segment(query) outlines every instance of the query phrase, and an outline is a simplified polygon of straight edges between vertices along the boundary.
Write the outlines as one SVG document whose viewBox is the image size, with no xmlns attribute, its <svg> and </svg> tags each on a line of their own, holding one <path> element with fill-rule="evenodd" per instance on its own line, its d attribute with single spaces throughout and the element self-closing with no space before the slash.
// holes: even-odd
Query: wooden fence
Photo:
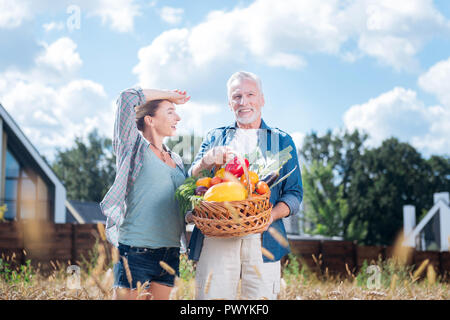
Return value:
<svg viewBox="0 0 450 320">
<path fill-rule="evenodd" d="M 56 224 L 32 222 L 11 222 L 7 223 L 0 223 L 0 256 L 11 257 L 14 255 L 16 263 L 24 264 L 30 258 L 31 264 L 35 267 L 39 265 L 42 271 L 48 271 L 51 267 L 51 263 L 78 264 L 84 259 L 89 260 L 93 249 L 96 242 L 99 237 L 96 224 Z"/>
<path fill-rule="evenodd" d="M 328 271 L 331 274 L 339 274 L 355 273 L 359 271 L 366 260 L 369 265 L 376 262 L 380 259 L 384 261 L 394 256 L 394 246 L 362 246 L 357 244 L 357 242 L 348 241 L 308 240 L 289 240 L 291 251 L 297 256 L 300 267 L 304 264 L 310 269 L 324 273 Z M 450 274 L 450 252 L 426 251 L 418 251 L 412 248 L 408 250 L 404 250 L 404 260 L 407 265 L 418 267 L 427 258 L 437 273 L 443 276 L 447 279 Z M 285 262 L 286 256 L 283 260 Z"/>
<path fill-rule="evenodd" d="M 29 258 L 34 266 L 41 265 L 41 270 L 50 269 L 50 261 L 65 263 L 77 264 L 84 258 L 89 259 L 89 255 L 99 237 L 96 224 L 54 224 L 30 222 L 14 222 L 10 223 L 0 223 L 0 255 L 9 256 L 15 255 L 16 262 L 24 264 Z M 372 260 L 377 261 L 379 257 L 384 260 L 392 256 L 394 247 L 384 246 L 359 246 L 356 242 L 346 241 L 300 240 L 289 240 L 291 251 L 298 257 L 299 265 L 306 264 L 310 269 L 323 272 L 347 274 L 349 270 L 354 273 L 359 271 L 365 259 L 370 264 Z M 412 250 L 408 258 L 407 264 L 418 266 L 427 258 L 433 266 L 438 274 L 445 275 L 450 272 L 450 252 L 420 251 Z M 286 260 L 286 256 L 282 261 Z"/>
</svg>

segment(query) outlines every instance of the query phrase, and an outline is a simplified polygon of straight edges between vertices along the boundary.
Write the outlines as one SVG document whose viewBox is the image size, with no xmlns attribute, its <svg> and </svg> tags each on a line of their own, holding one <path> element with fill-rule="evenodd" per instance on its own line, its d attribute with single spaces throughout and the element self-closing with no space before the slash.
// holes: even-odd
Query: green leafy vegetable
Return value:
<svg viewBox="0 0 450 320">
<path fill-rule="evenodd" d="M 196 184 L 197 178 L 193 177 L 188 177 L 183 183 L 183 184 L 179 186 L 175 192 L 175 198 L 177 201 L 180 209 L 180 213 L 184 216 L 186 212 L 193 209 L 198 202 L 203 200 L 203 196 L 196 196 L 194 193 L 196 188 Z"/>
</svg>

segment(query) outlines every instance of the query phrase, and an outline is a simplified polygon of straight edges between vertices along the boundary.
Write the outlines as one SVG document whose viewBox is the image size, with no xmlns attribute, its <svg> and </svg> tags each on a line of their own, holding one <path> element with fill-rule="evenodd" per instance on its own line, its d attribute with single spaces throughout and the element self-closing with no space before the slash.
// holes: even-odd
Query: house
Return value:
<svg viewBox="0 0 450 320">
<path fill-rule="evenodd" d="M 66 192 L 65 188 L 48 164 L 42 157 L 1 104 L 0 105 L 0 130 L 1 134 L 0 141 L 0 203 L 8 205 L 4 216 L 5 220 L 14 220 L 35 219 L 62 223 L 66 223 L 66 210 L 65 206 L 66 198 Z"/>
<path fill-rule="evenodd" d="M 66 204 L 66 223 L 75 223 L 79 224 L 88 223 L 97 223 L 99 222 L 105 224 L 106 222 L 106 216 L 102 212 L 100 206 L 98 202 L 88 202 L 69 200 Z"/>
<path fill-rule="evenodd" d="M 66 196 L 66 189 L 47 162 L 43 158 L 1 104 L 0 106 L 0 205 L 7 204 L 7 210 L 3 218 L 7 221 L 17 221 L 32 219 L 56 223 L 90 223 L 105 222 L 105 217 L 102 213 L 98 203 L 74 201 L 67 201 Z"/>
<path fill-rule="evenodd" d="M 414 247 L 418 250 L 425 251 L 448 251 L 450 247 L 450 199 L 449 192 L 434 193 L 434 205 L 419 223 L 416 227 L 416 220 L 415 207 L 411 205 L 407 205 L 403 207 L 404 228 L 405 246 Z"/>
</svg>

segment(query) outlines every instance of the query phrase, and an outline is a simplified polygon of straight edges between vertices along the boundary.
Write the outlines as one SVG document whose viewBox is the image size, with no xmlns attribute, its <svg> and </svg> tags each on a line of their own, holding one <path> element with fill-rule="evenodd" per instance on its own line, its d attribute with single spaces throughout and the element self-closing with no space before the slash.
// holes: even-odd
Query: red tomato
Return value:
<svg viewBox="0 0 450 320">
<path fill-rule="evenodd" d="M 256 185 L 256 192 L 261 195 L 267 193 L 269 190 L 270 189 L 266 182 L 262 181 L 259 181 Z"/>
<path fill-rule="evenodd" d="M 221 177 L 216 176 L 212 178 L 210 182 L 210 186 L 212 186 L 223 182 L 223 179 L 219 178 Z"/>
</svg>

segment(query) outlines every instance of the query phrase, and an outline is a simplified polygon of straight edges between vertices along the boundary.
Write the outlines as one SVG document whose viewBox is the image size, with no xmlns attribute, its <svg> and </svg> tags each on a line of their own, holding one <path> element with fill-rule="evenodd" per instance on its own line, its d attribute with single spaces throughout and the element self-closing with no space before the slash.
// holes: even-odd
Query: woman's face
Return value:
<svg viewBox="0 0 450 320">
<path fill-rule="evenodd" d="M 153 126 L 152 127 L 156 132 L 160 136 L 164 137 L 169 136 L 174 136 L 176 133 L 176 125 L 181 119 L 179 115 L 176 112 L 174 104 L 166 100 L 165 100 L 160 103 L 158 108 L 155 114 L 152 118 L 152 122 Z"/>
</svg>

